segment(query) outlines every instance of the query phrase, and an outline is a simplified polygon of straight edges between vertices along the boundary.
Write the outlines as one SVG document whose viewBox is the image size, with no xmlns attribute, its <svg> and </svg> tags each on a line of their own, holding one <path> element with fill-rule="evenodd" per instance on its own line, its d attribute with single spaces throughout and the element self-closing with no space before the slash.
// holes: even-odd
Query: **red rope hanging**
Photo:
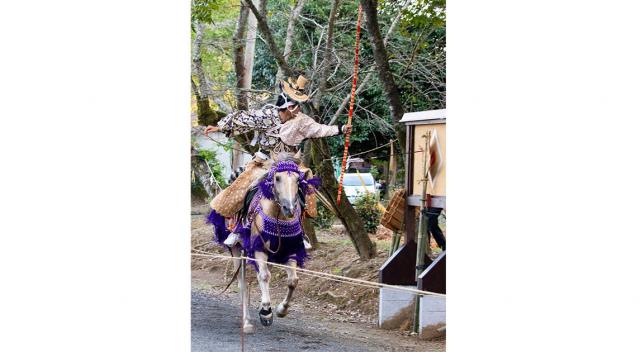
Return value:
<svg viewBox="0 0 640 352">
<path fill-rule="evenodd" d="M 358 14 L 356 34 L 354 69 L 354 73 L 348 117 L 347 125 L 351 125 L 354 107 L 356 88 L 358 73 L 359 51 L 359 44 L 362 13 L 362 6 L 359 4 L 358 10 Z M 341 199 L 344 173 L 345 173 L 349 145 L 350 131 L 345 134 L 345 144 L 341 167 L 339 183 L 338 188 L 337 203 L 339 206 Z"/>
</svg>

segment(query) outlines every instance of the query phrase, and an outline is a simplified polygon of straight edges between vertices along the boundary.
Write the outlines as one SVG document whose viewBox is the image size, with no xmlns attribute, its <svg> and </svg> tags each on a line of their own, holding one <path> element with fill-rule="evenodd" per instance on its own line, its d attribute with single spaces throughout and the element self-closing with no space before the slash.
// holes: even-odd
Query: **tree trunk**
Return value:
<svg viewBox="0 0 640 352">
<path fill-rule="evenodd" d="M 205 124 L 205 121 L 209 121 L 214 120 L 217 116 L 212 110 L 209 102 L 207 98 L 201 95 L 192 77 L 191 82 L 193 92 L 196 98 L 197 112 L 198 120 L 198 124 Z"/>
<path fill-rule="evenodd" d="M 295 74 L 294 70 L 289 66 L 282 53 L 275 42 L 272 32 L 267 23 L 266 15 L 262 14 L 256 7 L 251 0 L 244 0 L 243 2 L 248 6 L 255 16 L 257 21 L 258 27 L 264 38 L 268 46 L 271 53 L 274 57 L 277 63 L 279 68 L 283 70 L 284 74 L 288 76 L 293 77 Z M 262 6 L 266 6 L 265 2 Z"/>
<path fill-rule="evenodd" d="M 204 159 L 198 155 L 196 150 L 192 148 L 191 163 L 191 168 L 194 173 L 196 179 L 202 186 L 206 194 L 209 199 L 213 198 L 217 192 L 212 185 L 210 181 L 210 177 L 211 175 Z"/>
<path fill-rule="evenodd" d="M 297 19 L 300 14 L 305 3 L 305 0 L 297 0 L 292 10 L 288 23 L 285 41 L 284 51 L 283 53 L 284 59 L 287 63 L 290 54 L 293 43 L 293 38 L 295 31 L 295 23 Z M 276 83 L 283 78 L 283 72 L 279 66 L 276 76 Z"/>
<path fill-rule="evenodd" d="M 255 15 L 246 7 L 248 14 L 248 18 L 246 40 L 244 64 L 244 77 L 243 81 L 245 89 L 250 89 L 252 85 L 252 76 L 255 54 L 255 46 L 257 34 L 257 21 Z M 258 0 L 258 6 L 263 15 L 266 11 L 266 0 Z"/>
<path fill-rule="evenodd" d="M 247 91 L 245 89 L 247 85 L 245 81 L 246 77 L 245 73 L 246 69 L 245 64 L 245 42 L 248 22 L 249 10 L 246 6 L 241 4 L 236 31 L 233 38 L 234 52 L 234 65 L 236 76 L 236 92 L 237 108 L 240 110 L 248 110 L 248 104 Z"/>
<path fill-rule="evenodd" d="M 404 109 L 402 105 L 400 93 L 395 81 L 388 62 L 388 58 L 384 43 L 380 31 L 377 16 L 377 0 L 359 0 L 366 15 L 366 25 L 369 36 L 373 46 L 373 51 L 380 82 L 382 83 L 390 108 L 393 120 L 395 123 L 395 129 L 402 149 L 404 150 L 405 142 L 405 129 L 403 125 L 399 123 L 404 113 Z"/>
<path fill-rule="evenodd" d="M 232 147 L 235 148 L 231 150 L 232 154 L 231 163 L 231 168 L 233 172 L 237 171 L 241 166 L 244 166 L 244 163 L 242 162 L 244 158 L 243 159 L 242 145 L 236 140 L 234 140 Z"/>
<path fill-rule="evenodd" d="M 345 227 L 346 231 L 355 247 L 358 254 L 362 260 L 367 260 L 376 256 L 376 247 L 374 242 L 372 242 L 364 228 L 362 220 L 345 196 L 345 199 L 337 206 L 337 199 L 338 182 L 335 177 L 333 166 L 330 159 L 328 146 L 326 140 L 320 139 L 315 139 L 310 141 L 311 145 L 311 159 L 314 166 L 316 167 L 318 176 L 322 179 L 322 183 L 321 192 L 337 212 L 337 216 Z"/>
<path fill-rule="evenodd" d="M 320 103 L 326 89 L 330 65 L 332 60 L 333 48 L 333 40 L 334 26 L 338 9 L 339 8 L 340 0 L 333 0 L 333 4 L 329 15 L 327 35 L 324 54 L 320 67 L 320 72 L 318 86 L 318 90 L 313 100 L 313 105 L 316 111 L 320 109 Z"/>
<path fill-rule="evenodd" d="M 309 242 L 312 247 L 312 249 L 317 249 L 318 247 L 318 242 L 313 223 L 309 217 L 305 217 L 303 223 L 303 230 L 306 235 L 309 239 Z"/>
<path fill-rule="evenodd" d="M 192 76 L 191 83 L 193 92 L 196 98 L 198 119 L 199 123 L 213 120 L 217 122 L 219 115 L 211 109 L 209 98 L 210 93 L 211 93 L 207 83 L 206 75 L 202 66 L 201 52 L 202 50 L 202 41 L 204 25 L 200 23 L 197 23 L 196 28 L 196 34 L 193 45 L 193 51 L 192 60 L 193 70 L 198 81 L 197 85 Z"/>
</svg>

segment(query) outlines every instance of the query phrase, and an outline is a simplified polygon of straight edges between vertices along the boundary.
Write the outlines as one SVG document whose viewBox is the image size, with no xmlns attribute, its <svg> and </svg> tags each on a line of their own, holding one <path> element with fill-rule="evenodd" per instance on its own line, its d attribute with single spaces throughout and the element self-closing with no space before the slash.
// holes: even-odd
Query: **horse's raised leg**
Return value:
<svg viewBox="0 0 640 352">
<path fill-rule="evenodd" d="M 260 320 L 263 326 L 267 326 L 271 325 L 273 321 L 273 316 L 272 311 L 270 305 L 269 282 L 271 277 L 267 264 L 268 256 L 263 252 L 255 251 L 255 259 L 257 259 L 258 271 L 258 280 L 261 291 L 261 308 L 259 314 Z"/>
<path fill-rule="evenodd" d="M 285 269 L 288 277 L 287 280 L 288 291 L 286 296 L 282 302 L 277 306 L 276 313 L 278 317 L 284 317 L 288 314 L 288 310 L 292 297 L 294 291 L 298 283 L 298 277 L 296 271 L 297 264 L 295 260 L 290 260 L 288 263 L 288 267 Z"/>
<path fill-rule="evenodd" d="M 239 267 L 238 282 L 238 288 L 239 286 L 242 302 L 242 328 L 245 333 L 254 333 L 255 329 L 254 325 L 250 321 L 248 312 L 249 298 L 249 292 L 246 283 L 246 264 L 241 266 L 242 260 L 238 258 L 233 260 L 234 262 L 234 273 Z M 241 252 L 239 246 L 235 246 L 231 249 L 233 257 L 241 257 Z"/>
</svg>

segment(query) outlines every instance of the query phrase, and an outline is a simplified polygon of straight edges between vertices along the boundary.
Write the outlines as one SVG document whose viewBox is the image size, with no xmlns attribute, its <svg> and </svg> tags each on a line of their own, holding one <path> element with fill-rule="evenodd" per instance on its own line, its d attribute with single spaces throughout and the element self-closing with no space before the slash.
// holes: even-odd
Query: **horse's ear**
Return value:
<svg viewBox="0 0 640 352">
<path fill-rule="evenodd" d="M 311 179 L 313 177 L 313 173 L 311 169 L 306 167 L 304 167 L 300 168 L 300 170 L 303 174 L 304 175 L 304 179 L 307 180 Z"/>
<path fill-rule="evenodd" d="M 272 166 L 274 162 L 274 160 L 273 159 L 269 159 L 263 162 L 263 164 L 265 169 L 270 169 Z"/>
<path fill-rule="evenodd" d="M 302 149 L 298 150 L 294 156 L 294 158 L 297 162 L 298 161 L 302 160 L 302 150 L 300 150 Z"/>
</svg>

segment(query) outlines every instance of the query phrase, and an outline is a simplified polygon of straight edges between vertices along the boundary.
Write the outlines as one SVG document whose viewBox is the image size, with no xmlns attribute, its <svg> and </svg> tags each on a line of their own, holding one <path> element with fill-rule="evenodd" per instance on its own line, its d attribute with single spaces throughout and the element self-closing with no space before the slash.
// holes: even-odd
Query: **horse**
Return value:
<svg viewBox="0 0 640 352">
<path fill-rule="evenodd" d="M 288 293 L 276 308 L 276 316 L 281 317 L 287 316 L 292 297 L 299 280 L 295 269 L 303 265 L 307 255 L 303 242 L 303 235 L 301 215 L 304 210 L 304 200 L 306 195 L 314 192 L 320 186 L 320 179 L 312 177 L 311 170 L 301 167 L 300 154 L 281 153 L 272 157 L 267 167 L 268 171 L 254 183 L 254 190 L 247 195 L 248 206 L 237 216 L 234 231 L 240 235 L 241 243 L 234 245 L 230 250 L 233 257 L 240 257 L 243 250 L 249 257 L 257 260 L 252 262 L 257 272 L 257 277 L 261 293 L 261 304 L 258 315 L 262 325 L 269 326 L 274 322 L 269 291 L 269 284 L 271 276 L 267 263 L 272 262 L 286 265 Z M 244 268 L 240 268 L 241 259 L 234 259 L 234 268 L 236 272 L 241 269 L 238 283 L 243 302 L 242 313 L 242 328 L 245 333 L 252 333 L 256 331 L 248 315 L 248 292 L 245 281 Z M 225 223 L 209 217 L 214 225 L 217 243 L 222 243 L 228 234 Z"/>
</svg>

